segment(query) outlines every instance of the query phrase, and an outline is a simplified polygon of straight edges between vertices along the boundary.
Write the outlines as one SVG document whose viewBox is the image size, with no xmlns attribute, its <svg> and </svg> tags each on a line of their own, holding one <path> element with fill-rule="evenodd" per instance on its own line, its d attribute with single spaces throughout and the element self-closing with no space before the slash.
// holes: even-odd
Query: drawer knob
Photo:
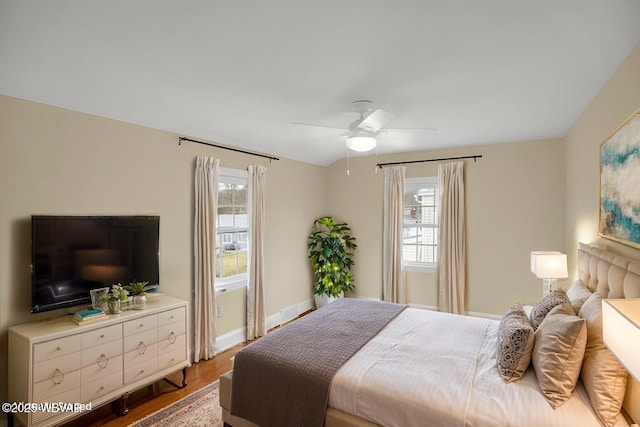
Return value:
<svg viewBox="0 0 640 427">
<path fill-rule="evenodd" d="M 171 332 L 168 338 L 168 342 L 171 344 L 173 344 L 175 343 L 177 338 L 175 333 L 173 332 Z"/>
<path fill-rule="evenodd" d="M 144 354 L 146 352 L 146 348 L 147 348 L 145 344 L 142 341 L 138 344 L 137 349 L 138 353 L 140 354 Z"/>
<path fill-rule="evenodd" d="M 100 338 L 104 338 L 105 336 L 106 335 L 102 334 L 101 333 Z"/>
<path fill-rule="evenodd" d="M 138 325 L 140 326 L 138 327 L 142 327 L 145 325 L 142 323 Z"/>
<path fill-rule="evenodd" d="M 60 370 L 56 368 L 51 378 L 52 382 L 57 385 L 61 384 L 64 378 L 64 373 L 60 371 Z"/>
<path fill-rule="evenodd" d="M 56 349 L 58 351 L 62 350 L 63 349 L 59 346 L 57 346 Z"/>
<path fill-rule="evenodd" d="M 102 369 L 106 368 L 108 365 L 109 360 L 106 356 L 105 354 L 101 354 L 99 358 L 97 360 L 97 365 Z"/>
</svg>

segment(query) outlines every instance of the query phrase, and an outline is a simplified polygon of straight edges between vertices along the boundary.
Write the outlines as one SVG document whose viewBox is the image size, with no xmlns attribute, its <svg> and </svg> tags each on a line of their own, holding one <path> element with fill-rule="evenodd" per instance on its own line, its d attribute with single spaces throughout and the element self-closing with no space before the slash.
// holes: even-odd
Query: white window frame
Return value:
<svg viewBox="0 0 640 427">
<path fill-rule="evenodd" d="M 217 294 L 228 292 L 248 286 L 248 272 L 225 278 L 215 278 L 214 286 Z M 235 169 L 231 168 L 221 167 L 219 173 L 218 179 L 219 183 L 241 184 L 248 185 L 248 174 L 246 170 Z M 219 224 L 216 224 L 216 241 L 219 231 Z M 249 233 L 250 224 L 247 224 L 247 234 Z M 220 248 L 216 248 L 216 253 Z M 225 238 L 222 236 L 221 241 Z"/>
<path fill-rule="evenodd" d="M 437 176 L 430 176 L 428 177 L 414 177 L 405 179 L 405 191 L 413 187 L 424 186 L 434 188 L 436 192 L 435 198 L 436 208 L 436 216 L 438 211 L 439 198 L 438 183 Z M 403 260 L 403 264 L 405 271 L 431 273 L 437 271 L 437 260 L 434 262 L 420 262 Z M 436 220 L 435 231 L 438 232 L 439 222 L 437 217 Z M 410 223 L 404 223 L 403 228 L 408 227 Z"/>
</svg>

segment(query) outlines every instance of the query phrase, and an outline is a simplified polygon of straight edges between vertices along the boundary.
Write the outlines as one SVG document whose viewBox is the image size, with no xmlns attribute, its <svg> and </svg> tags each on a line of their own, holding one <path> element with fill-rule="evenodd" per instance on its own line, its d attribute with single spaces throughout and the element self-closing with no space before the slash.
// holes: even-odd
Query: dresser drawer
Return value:
<svg viewBox="0 0 640 427">
<path fill-rule="evenodd" d="M 80 370 L 76 369 L 75 371 L 67 372 L 62 375 L 57 375 L 53 378 L 49 378 L 34 384 L 33 391 L 33 402 L 39 402 L 45 401 L 50 402 L 57 401 L 56 396 L 63 393 L 77 389 L 79 399 L 80 381 Z"/>
<path fill-rule="evenodd" d="M 175 309 L 166 311 L 158 314 L 158 325 L 164 325 L 180 321 L 186 321 L 186 315 L 185 311 L 186 311 L 184 307 L 180 307 Z"/>
<path fill-rule="evenodd" d="M 156 329 L 158 324 L 158 320 L 157 315 L 150 315 L 137 319 L 125 322 L 123 323 L 124 331 L 124 336 L 127 336 L 152 329 Z"/>
<path fill-rule="evenodd" d="M 33 384 L 44 381 L 55 382 L 65 381 L 67 374 L 80 368 L 81 359 L 81 355 L 80 351 L 75 351 L 77 352 L 39 362 L 34 365 L 33 372 Z"/>
<path fill-rule="evenodd" d="M 127 384 L 140 380 L 150 375 L 151 375 L 157 371 L 157 356 L 151 359 L 142 363 L 135 364 L 125 368 L 124 375 L 124 383 Z M 127 366 L 126 359 L 125 361 L 125 366 Z"/>
<path fill-rule="evenodd" d="M 124 341 L 123 352 L 128 352 L 138 350 L 142 347 L 141 342 L 144 346 L 148 346 L 157 343 L 157 333 L 158 333 L 157 329 L 153 329 L 129 336 L 125 336 Z"/>
<path fill-rule="evenodd" d="M 159 344 L 155 343 L 150 345 L 141 345 L 137 348 L 128 352 L 124 353 L 124 366 L 127 366 L 156 358 L 158 354 L 158 345 Z"/>
<path fill-rule="evenodd" d="M 33 344 L 33 358 L 35 363 L 45 360 L 57 357 L 74 352 L 79 351 L 81 347 L 81 335 L 75 335 L 49 341 Z"/>
<path fill-rule="evenodd" d="M 115 356 L 98 360 L 94 363 L 83 367 L 81 370 L 81 380 L 83 384 L 89 381 L 93 381 L 99 379 L 117 372 L 122 373 L 123 365 L 123 354 L 119 354 Z"/>
<path fill-rule="evenodd" d="M 169 341 L 175 341 L 176 337 L 185 334 L 185 321 L 179 321 L 179 322 L 163 325 L 158 327 L 158 342 Z"/>
<path fill-rule="evenodd" d="M 94 346 L 110 342 L 122 338 L 122 325 L 114 325 L 107 327 L 98 329 L 93 331 L 87 332 L 82 334 L 82 349 L 86 349 Z"/>
<path fill-rule="evenodd" d="M 163 353 L 159 353 L 158 358 L 158 369 L 161 370 L 168 368 L 178 363 L 182 362 L 186 360 L 186 353 L 184 345 L 182 348 L 177 348 L 172 351 Z"/>
<path fill-rule="evenodd" d="M 158 342 L 158 354 L 162 354 L 167 352 L 171 352 L 179 348 L 183 349 L 186 348 L 186 335 L 182 334 L 182 335 L 173 336 L 172 339 L 168 339 L 162 340 Z"/>
<path fill-rule="evenodd" d="M 81 352 L 82 356 L 82 367 L 89 366 L 98 363 L 102 365 L 105 365 L 104 358 L 110 360 L 117 356 L 122 354 L 122 340 L 111 342 L 85 349 Z"/>
<path fill-rule="evenodd" d="M 87 403 L 103 395 L 119 388 L 123 385 L 123 379 L 122 370 L 119 369 L 117 372 L 111 374 L 93 381 L 87 382 L 83 378 L 83 384 L 81 388 L 81 402 Z"/>
<path fill-rule="evenodd" d="M 56 402 L 75 403 L 80 402 L 80 388 L 76 388 L 56 395 L 52 398 L 46 399 L 45 402 Z M 57 415 L 61 414 L 60 412 L 42 411 L 37 411 L 32 414 L 32 422 L 34 423 L 47 418 Z"/>
</svg>

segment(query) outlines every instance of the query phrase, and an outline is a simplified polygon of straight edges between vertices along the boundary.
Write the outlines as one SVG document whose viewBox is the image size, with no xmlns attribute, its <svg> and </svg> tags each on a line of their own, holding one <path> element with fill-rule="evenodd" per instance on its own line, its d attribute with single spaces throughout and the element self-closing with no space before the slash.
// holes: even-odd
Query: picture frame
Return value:
<svg viewBox="0 0 640 427">
<path fill-rule="evenodd" d="M 93 309 L 100 309 L 106 312 L 107 301 L 101 298 L 101 296 L 107 294 L 110 288 L 108 287 L 99 288 L 90 290 L 91 301 Z"/>
<path fill-rule="evenodd" d="M 640 248 L 640 109 L 634 113 L 600 145 L 600 189 L 599 212 L 599 236 L 636 248 Z"/>
</svg>

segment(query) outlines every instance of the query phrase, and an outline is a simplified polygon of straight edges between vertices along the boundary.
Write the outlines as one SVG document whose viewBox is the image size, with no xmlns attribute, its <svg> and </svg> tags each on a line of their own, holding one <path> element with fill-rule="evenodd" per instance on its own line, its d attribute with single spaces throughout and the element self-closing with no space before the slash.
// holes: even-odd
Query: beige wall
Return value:
<svg viewBox="0 0 640 427">
<path fill-rule="evenodd" d="M 577 249 L 577 242 L 594 243 L 630 257 L 640 258 L 640 251 L 612 241 L 598 238 L 599 202 L 599 174 L 600 144 L 640 107 L 640 45 L 639 43 L 576 121 L 565 137 L 566 145 L 567 230 L 566 239 L 570 256 L 570 274 L 576 278 L 575 256 Z"/>
<path fill-rule="evenodd" d="M 500 315 L 514 302 L 535 303 L 541 295 L 541 283 L 530 271 L 530 251 L 535 250 L 564 250 L 564 145 L 562 140 L 552 140 L 487 145 L 464 148 L 389 155 L 351 158 L 349 162 L 350 175 L 346 174 L 346 160 L 341 160 L 330 166 L 328 176 L 327 211 L 340 220 L 350 224 L 359 245 L 355 256 L 354 277 L 356 282 L 355 295 L 380 298 L 382 286 L 382 226 L 383 171 L 374 172 L 376 163 L 482 154 L 482 159 L 465 161 L 465 188 L 467 208 L 468 279 L 467 307 L 468 311 Z M 409 303 L 437 307 L 437 281 L 434 273 L 413 273 L 407 273 Z M 407 164 L 407 177 L 437 176 L 437 163 Z"/>
<path fill-rule="evenodd" d="M 220 158 L 222 166 L 244 169 L 250 162 L 267 165 L 267 175 L 266 306 L 268 316 L 277 312 L 282 308 L 312 299 L 312 275 L 306 255 L 306 238 L 309 228 L 324 205 L 325 168 L 284 159 L 269 164 L 268 160 L 195 144 L 184 143 L 180 147 L 174 134 L 4 96 L 0 97 L 0 400 L 5 402 L 7 390 L 7 326 L 67 313 L 60 311 L 30 315 L 30 214 L 157 214 L 161 217 L 160 267 L 161 291 L 191 301 L 192 289 L 193 174 L 196 155 L 206 155 Z M 219 335 L 244 326 L 245 307 L 242 291 L 220 296 L 218 303 L 225 305 L 224 316 L 219 323 Z"/>
</svg>

